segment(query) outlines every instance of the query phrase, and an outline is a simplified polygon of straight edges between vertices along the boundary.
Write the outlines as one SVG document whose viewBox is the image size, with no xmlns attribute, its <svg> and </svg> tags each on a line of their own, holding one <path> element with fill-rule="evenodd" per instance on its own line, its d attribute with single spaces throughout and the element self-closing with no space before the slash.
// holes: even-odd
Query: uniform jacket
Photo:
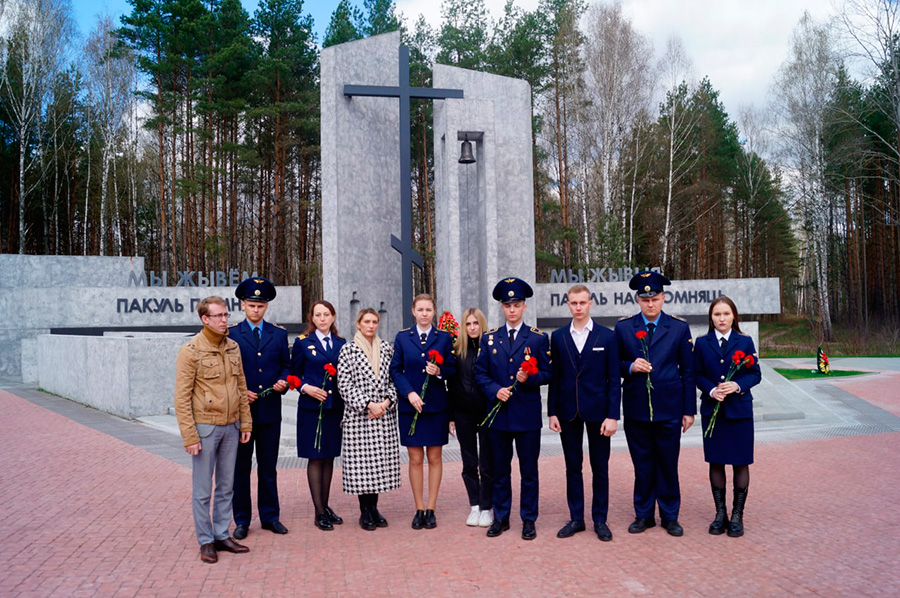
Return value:
<svg viewBox="0 0 900 598">
<path fill-rule="evenodd" d="M 548 416 L 555 416 L 564 421 L 571 421 L 578 415 L 583 421 L 600 422 L 608 418 L 618 419 L 620 414 L 621 388 L 619 369 L 618 347 L 612 331 L 594 322 L 581 354 L 577 349 L 568 325 L 554 331 L 551 337 L 552 368 L 553 376 L 549 385 Z"/>
<path fill-rule="evenodd" d="M 697 378 L 697 386 L 701 392 L 701 415 L 709 415 L 719 402 L 711 398 L 709 394 L 720 382 L 724 382 L 736 351 L 742 351 L 747 355 L 754 355 L 754 363 L 750 368 L 740 367 L 730 379 L 741 387 L 741 392 L 727 395 L 721 405 L 726 417 L 735 419 L 752 417 L 752 396 L 750 389 L 761 381 L 761 372 L 752 338 L 732 331 L 724 349 L 720 347 L 714 331 L 697 339 L 695 345 L 695 359 Z"/>
<path fill-rule="evenodd" d="M 661 312 L 657 322 L 657 326 L 649 346 L 649 360 L 653 367 L 650 377 L 652 384 L 653 421 L 681 419 L 683 415 L 696 415 L 696 396 L 693 348 L 689 325 L 683 320 Z M 641 373 L 629 374 L 630 365 L 638 358 L 644 357 L 641 342 L 636 336 L 637 331 L 647 331 L 642 317 L 640 313 L 634 316 L 622 319 L 616 324 L 615 331 L 618 347 L 621 375 L 623 379 L 623 409 L 625 417 L 650 422 L 650 414 L 646 381 L 647 374 Z"/>
<path fill-rule="evenodd" d="M 507 403 L 499 409 L 491 429 L 514 432 L 539 430 L 542 426 L 542 405 L 540 386 L 549 382 L 552 375 L 549 336 L 537 329 L 522 324 L 516 337 L 515 343 L 511 348 L 506 326 L 486 332 L 482 335 L 479 350 L 475 362 L 475 379 L 488 399 L 489 411 L 497 401 L 496 394 L 502 388 L 511 386 L 527 353 L 537 360 L 539 371 L 524 383 L 518 383 Z"/>
<path fill-rule="evenodd" d="M 392 359 L 390 365 L 391 376 L 399 397 L 398 403 L 400 412 L 415 412 L 407 397 L 410 392 L 420 393 L 426 377 L 425 368 L 428 361 L 428 353 L 432 350 L 438 351 L 443 358 L 440 378 L 434 377 L 429 381 L 425 397 L 421 397 L 424 402 L 423 413 L 443 412 L 447 410 L 447 396 L 445 381 L 455 374 L 456 362 L 450 334 L 432 327 L 426 338 L 426 343 L 422 346 L 416 326 L 398 332 L 395 339 Z"/>
<path fill-rule="evenodd" d="M 291 373 L 301 379 L 302 383 L 322 388 L 325 375 L 324 366 L 329 363 L 337 368 L 339 354 L 341 349 L 347 342 L 344 338 L 332 333 L 332 350 L 330 355 L 316 333 L 302 334 L 295 340 L 291 355 Z M 319 410 L 321 404 L 324 409 L 343 409 L 343 402 L 337 382 L 337 377 L 333 376 L 329 380 L 325 389 L 329 395 L 323 406 L 319 400 L 301 392 L 298 402 L 298 409 L 309 410 Z"/>
<path fill-rule="evenodd" d="M 252 421 L 247 394 L 247 390 L 238 343 L 207 327 L 181 347 L 177 356 L 174 401 L 176 416 L 185 447 L 201 442 L 195 424 L 227 425 L 240 421 L 241 432 L 252 432 Z"/>
<path fill-rule="evenodd" d="M 276 325 L 263 321 L 260 341 L 258 347 L 250 324 L 245 320 L 230 327 L 229 336 L 239 344 L 248 389 L 257 393 L 272 386 L 279 380 L 285 380 L 290 372 L 290 354 L 286 330 Z M 281 421 L 282 394 L 274 391 L 250 404 L 251 413 L 254 421 L 258 423 L 275 423 Z"/>
</svg>

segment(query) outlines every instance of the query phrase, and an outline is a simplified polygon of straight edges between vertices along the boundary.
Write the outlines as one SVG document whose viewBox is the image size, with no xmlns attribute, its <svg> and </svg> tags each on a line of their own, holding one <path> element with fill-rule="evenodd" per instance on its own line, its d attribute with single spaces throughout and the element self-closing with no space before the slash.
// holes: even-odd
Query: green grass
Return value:
<svg viewBox="0 0 900 598">
<path fill-rule="evenodd" d="M 831 370 L 830 374 L 822 374 L 815 370 L 807 369 L 773 368 L 780 374 L 789 380 L 804 379 L 815 379 L 833 377 L 840 377 L 870 374 L 873 372 L 856 371 L 850 370 Z"/>
</svg>

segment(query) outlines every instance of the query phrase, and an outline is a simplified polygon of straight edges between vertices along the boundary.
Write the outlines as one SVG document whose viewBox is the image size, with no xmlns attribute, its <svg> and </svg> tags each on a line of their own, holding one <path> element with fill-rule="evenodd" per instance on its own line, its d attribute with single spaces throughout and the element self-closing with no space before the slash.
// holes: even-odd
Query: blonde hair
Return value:
<svg viewBox="0 0 900 598">
<path fill-rule="evenodd" d="M 460 324 L 460 331 L 455 344 L 455 354 L 461 359 L 465 359 L 467 354 L 468 346 L 468 335 L 466 331 L 466 322 L 470 316 L 474 315 L 479 325 L 481 334 L 487 331 L 487 321 L 483 312 L 478 307 L 469 307 L 463 312 Z"/>
</svg>

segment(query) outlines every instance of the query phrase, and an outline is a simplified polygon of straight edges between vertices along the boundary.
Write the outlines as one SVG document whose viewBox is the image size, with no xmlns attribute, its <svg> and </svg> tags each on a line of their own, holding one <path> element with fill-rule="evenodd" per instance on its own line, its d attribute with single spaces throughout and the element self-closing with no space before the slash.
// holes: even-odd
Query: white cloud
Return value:
<svg viewBox="0 0 900 598">
<path fill-rule="evenodd" d="M 823 19 L 835 13 L 829 2 L 806 0 L 624 0 L 622 4 L 624 12 L 632 19 L 635 29 L 649 38 L 658 57 L 670 35 L 680 36 L 694 65 L 696 78 L 708 76 L 714 88 L 720 92 L 720 99 L 731 117 L 735 118 L 740 105 L 749 104 L 764 107 L 774 75 L 787 56 L 791 32 L 806 9 L 815 19 Z M 440 27 L 440 1 L 398 0 L 396 7 L 413 23 L 421 13 L 434 28 Z M 494 19 L 501 17 L 505 0 L 486 0 L 485 4 Z M 518 0 L 516 4 L 527 11 L 537 8 L 538 0 Z"/>
</svg>

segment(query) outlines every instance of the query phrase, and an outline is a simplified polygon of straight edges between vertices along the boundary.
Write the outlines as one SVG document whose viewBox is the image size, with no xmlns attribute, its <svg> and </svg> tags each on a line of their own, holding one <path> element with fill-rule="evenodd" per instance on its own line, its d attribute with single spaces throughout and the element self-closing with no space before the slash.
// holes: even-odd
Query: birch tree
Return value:
<svg viewBox="0 0 900 598">
<path fill-rule="evenodd" d="M 57 74 L 62 71 L 67 42 L 73 29 L 70 6 L 66 0 L 24 0 L 8 7 L 4 11 L 9 20 L 8 37 L 5 41 L 5 54 L 6 62 L 0 74 L 0 86 L 6 94 L 5 104 L 12 122 L 18 144 L 18 253 L 24 254 L 26 245 L 26 205 L 29 193 L 28 176 L 40 156 L 28 151 L 40 126 L 44 108 L 48 104 L 53 81 Z"/>
<path fill-rule="evenodd" d="M 813 294 L 809 307 L 810 312 L 818 319 L 823 341 L 833 340 L 828 270 L 828 247 L 827 230 L 830 200 L 825 182 L 825 155 L 823 139 L 828 117 L 828 106 L 835 87 L 838 63 L 834 48 L 834 39 L 829 27 L 816 22 L 805 12 L 792 34 L 789 58 L 782 65 L 776 77 L 775 90 L 778 112 L 782 120 L 780 135 L 784 142 L 783 152 L 793 174 L 793 191 L 796 198 L 805 245 L 802 276 Z"/>
</svg>

